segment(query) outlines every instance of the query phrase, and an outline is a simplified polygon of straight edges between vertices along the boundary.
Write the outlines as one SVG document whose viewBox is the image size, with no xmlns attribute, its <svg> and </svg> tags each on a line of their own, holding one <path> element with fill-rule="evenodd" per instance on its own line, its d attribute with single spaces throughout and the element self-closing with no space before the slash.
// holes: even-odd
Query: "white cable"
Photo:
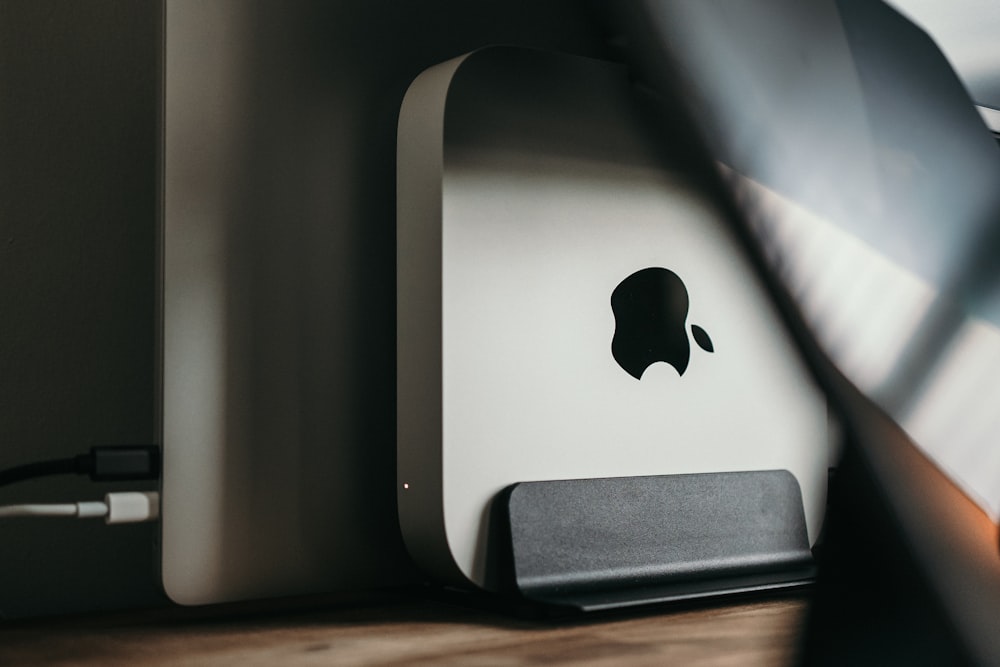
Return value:
<svg viewBox="0 0 1000 667">
<path fill-rule="evenodd" d="M 159 514 L 159 498 L 157 492 L 117 492 L 106 494 L 104 501 L 84 501 L 73 503 L 35 504 L 24 504 L 0 506 L 0 519 L 19 517 L 54 517 L 93 518 L 104 517 L 106 524 L 132 523 L 156 520 Z"/>
<path fill-rule="evenodd" d="M 51 516 L 74 517 L 78 514 L 77 503 L 71 503 L 69 504 L 28 504 L 0 506 L 0 518 L 24 517 L 33 516 Z"/>
</svg>

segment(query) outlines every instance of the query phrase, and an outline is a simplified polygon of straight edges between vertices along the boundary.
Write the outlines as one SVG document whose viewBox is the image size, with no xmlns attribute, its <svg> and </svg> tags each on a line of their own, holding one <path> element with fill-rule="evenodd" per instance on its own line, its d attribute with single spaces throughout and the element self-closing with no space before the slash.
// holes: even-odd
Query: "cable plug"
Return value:
<svg viewBox="0 0 1000 667">
<path fill-rule="evenodd" d="M 155 492 L 113 492 L 105 495 L 105 503 L 107 507 L 106 524 L 136 523 L 156 520 L 159 516 L 159 494 Z"/>
<path fill-rule="evenodd" d="M 124 445 L 120 446 L 93 446 L 88 454 L 82 454 L 76 457 L 76 466 L 78 474 L 89 474 L 91 481 L 129 481 L 158 479 L 160 472 L 160 460 L 159 447 L 152 445 Z"/>
</svg>

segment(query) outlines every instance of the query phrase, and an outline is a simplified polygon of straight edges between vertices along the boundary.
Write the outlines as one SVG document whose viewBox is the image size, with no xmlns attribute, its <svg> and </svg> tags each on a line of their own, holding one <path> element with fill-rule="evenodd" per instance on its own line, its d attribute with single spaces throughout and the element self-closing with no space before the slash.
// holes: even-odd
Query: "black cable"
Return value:
<svg viewBox="0 0 1000 667">
<path fill-rule="evenodd" d="M 160 471 L 159 447 L 152 445 L 127 446 L 103 446 L 91 448 L 90 452 L 73 457 L 32 463 L 17 466 L 0 471 L 0 487 L 38 477 L 66 474 L 88 475 L 92 481 L 129 481 L 158 479 Z"/>
<path fill-rule="evenodd" d="M 26 464 L 0 471 L 0 486 L 6 485 L 34 478 L 53 475 L 77 473 L 77 458 L 60 459 Z"/>
</svg>

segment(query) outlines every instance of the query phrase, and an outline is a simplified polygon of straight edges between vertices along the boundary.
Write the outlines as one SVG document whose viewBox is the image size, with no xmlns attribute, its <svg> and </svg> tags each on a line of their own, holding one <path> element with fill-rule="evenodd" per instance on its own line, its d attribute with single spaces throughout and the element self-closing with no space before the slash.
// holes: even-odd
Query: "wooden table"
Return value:
<svg viewBox="0 0 1000 667">
<path fill-rule="evenodd" d="M 0 665 L 182 665 L 217 666 L 270 665 L 292 667 L 310 665 L 516 665 L 544 664 L 617 665 L 785 665 L 794 659 L 796 641 L 808 606 L 804 598 L 785 598 L 602 615 L 598 617 L 526 620 L 486 610 L 398 594 L 318 602 L 296 607 L 264 605 L 198 609 L 165 609 L 14 621 L 0 624 Z"/>
</svg>

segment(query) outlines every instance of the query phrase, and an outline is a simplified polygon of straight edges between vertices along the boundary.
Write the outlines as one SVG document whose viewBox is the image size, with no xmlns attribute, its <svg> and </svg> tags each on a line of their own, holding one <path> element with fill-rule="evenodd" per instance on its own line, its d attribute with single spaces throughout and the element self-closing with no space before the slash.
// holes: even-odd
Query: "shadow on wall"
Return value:
<svg viewBox="0 0 1000 667">
<path fill-rule="evenodd" d="M 242 98 L 232 151 L 221 163 L 227 178 L 202 183 L 225 207 L 230 295 L 224 317 L 239 325 L 226 346 L 227 363 L 240 371 L 225 380 L 243 390 L 236 428 L 252 447 L 263 447 L 268 434 L 292 424 L 313 448 L 302 450 L 299 465 L 358 462 L 326 447 L 321 437 L 335 422 L 376 451 L 360 471 L 358 481 L 385 489 L 386 505 L 373 511 L 394 516 L 395 123 L 408 82 L 427 66 L 490 43 L 513 43 L 604 56 L 602 33 L 579 2 L 401 2 L 346 0 L 338 2 L 301 1 L 261 6 L 231 3 L 245 24 L 238 43 L 219 43 L 220 57 L 236 57 Z M 157 432 L 156 271 L 158 200 L 159 97 L 163 3 L 158 0 L 89 2 L 10 0 L 0 7 L 0 207 L 0 466 L 73 454 L 94 444 L 156 441 Z M 0 615 L 11 616 L 163 603 L 154 548 L 157 525 L 114 527 L 54 520 L 5 522 L 0 528 Z M 108 489 L 75 479 L 51 479 L 2 489 L 0 502 L 77 500 L 101 496 Z M 312 397 L 338 383 L 352 388 L 340 406 L 319 405 Z M 337 318 L 344 312 L 364 312 L 363 318 L 346 324 Z M 315 504 L 309 497 L 276 501 Z M 338 345 L 356 352 L 346 360 Z"/>
</svg>

